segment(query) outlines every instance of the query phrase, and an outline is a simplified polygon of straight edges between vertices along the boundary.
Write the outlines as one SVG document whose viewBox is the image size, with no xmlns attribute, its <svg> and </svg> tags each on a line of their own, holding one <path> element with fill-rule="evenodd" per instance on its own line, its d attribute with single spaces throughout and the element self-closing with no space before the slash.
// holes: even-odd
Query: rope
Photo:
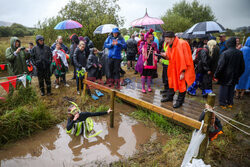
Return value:
<svg viewBox="0 0 250 167">
<path fill-rule="evenodd" d="M 213 113 L 227 123 L 240 131 L 248 135 L 250 135 L 250 133 L 247 132 L 243 130 L 235 125 L 234 125 L 228 121 L 232 121 L 248 128 L 250 128 L 250 126 L 244 124 L 230 118 L 213 110 L 209 109 L 204 109 L 204 112 L 207 112 L 208 111 Z M 230 120 L 227 120 L 228 119 Z"/>
<path fill-rule="evenodd" d="M 242 132 L 246 134 L 246 135 L 250 135 L 250 133 L 247 132 L 243 130 L 232 124 L 227 120 L 220 116 L 215 113 L 215 115 L 222 119 L 223 120 L 230 125 Z"/>
</svg>

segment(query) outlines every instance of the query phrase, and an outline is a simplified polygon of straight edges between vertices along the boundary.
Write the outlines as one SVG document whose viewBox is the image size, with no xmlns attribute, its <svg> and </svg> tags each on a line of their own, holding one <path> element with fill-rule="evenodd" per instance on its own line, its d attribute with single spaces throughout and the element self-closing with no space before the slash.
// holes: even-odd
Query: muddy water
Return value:
<svg viewBox="0 0 250 167">
<path fill-rule="evenodd" d="M 0 151 L 0 157 L 1 167 L 27 166 L 37 167 L 42 166 L 77 166 L 81 165 L 86 166 L 95 166 L 99 164 L 107 164 L 133 155 L 141 144 L 144 144 L 150 141 L 157 141 L 162 143 L 166 142 L 166 136 L 162 135 L 159 131 L 154 128 L 150 128 L 128 116 L 128 113 L 136 109 L 124 104 L 116 104 L 115 107 L 116 114 L 115 115 L 115 128 L 109 128 L 109 116 L 97 117 L 94 118 L 95 123 L 94 128 L 97 131 L 101 130 L 103 131 L 99 136 L 87 139 L 82 136 L 78 137 L 68 135 L 65 130 L 66 122 L 64 122 L 48 130 L 41 132 L 27 139 L 18 142 Z"/>
</svg>

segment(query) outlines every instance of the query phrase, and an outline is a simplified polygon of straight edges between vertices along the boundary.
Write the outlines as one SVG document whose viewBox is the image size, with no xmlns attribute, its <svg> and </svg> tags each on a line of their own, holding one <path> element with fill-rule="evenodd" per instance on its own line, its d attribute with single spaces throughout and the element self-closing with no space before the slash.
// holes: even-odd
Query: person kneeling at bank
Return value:
<svg viewBox="0 0 250 167">
<path fill-rule="evenodd" d="M 86 121 L 88 117 L 99 116 L 105 115 L 110 113 L 113 110 L 109 109 L 108 111 L 104 112 L 81 112 L 77 106 L 73 105 L 71 105 L 68 109 L 68 118 L 67 125 L 66 130 L 67 128 L 67 133 L 72 133 L 72 129 L 76 135 L 77 136 L 83 134 L 83 130 L 79 130 L 78 131 L 78 127 L 74 127 L 78 124 L 81 123 L 81 124 Z M 83 129 L 81 127 L 79 129 Z M 78 125 L 80 126 L 82 125 Z M 73 130 L 74 129 L 76 130 Z"/>
</svg>

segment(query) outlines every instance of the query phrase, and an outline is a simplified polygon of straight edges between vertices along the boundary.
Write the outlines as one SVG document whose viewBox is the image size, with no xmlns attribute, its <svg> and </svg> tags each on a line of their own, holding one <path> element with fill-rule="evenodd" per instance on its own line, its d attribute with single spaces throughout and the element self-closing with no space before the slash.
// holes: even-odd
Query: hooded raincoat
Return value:
<svg viewBox="0 0 250 167">
<path fill-rule="evenodd" d="M 176 36 L 175 39 L 172 45 L 172 48 L 170 45 L 167 50 L 167 54 L 169 58 L 168 75 L 169 84 L 169 88 L 173 88 L 176 92 L 178 89 L 181 93 L 186 91 L 186 84 L 191 85 L 195 80 L 195 73 L 194 68 L 191 51 L 189 44 L 185 41 L 180 39 Z M 180 75 L 184 70 L 185 72 L 185 76 L 183 80 L 180 80 Z"/>
<path fill-rule="evenodd" d="M 240 78 L 238 85 L 237 84 L 236 89 L 249 89 L 250 87 L 250 37 L 248 37 L 246 42 L 244 46 L 241 50 L 243 53 L 244 60 L 245 64 L 245 70 L 241 77 Z"/>
<path fill-rule="evenodd" d="M 24 72 L 28 73 L 27 64 L 26 65 L 26 60 L 29 59 L 30 55 L 29 53 L 22 50 L 18 53 L 16 53 L 14 52 L 18 49 L 15 47 L 16 41 L 19 41 L 21 47 L 21 43 L 20 40 L 16 37 L 11 37 L 10 42 L 10 46 L 11 47 L 7 48 L 5 56 L 6 56 L 6 60 L 8 61 L 8 71 L 9 75 L 14 75 L 23 74 Z"/>
<path fill-rule="evenodd" d="M 215 75 L 215 78 L 217 78 L 220 84 L 224 86 L 232 86 L 238 83 L 240 77 L 243 73 L 245 69 L 245 65 L 242 52 L 240 50 L 236 49 L 236 38 L 234 37 L 232 37 L 227 40 L 226 45 L 228 49 L 225 51 L 224 51 L 220 57 L 216 71 L 214 75 Z"/>
</svg>

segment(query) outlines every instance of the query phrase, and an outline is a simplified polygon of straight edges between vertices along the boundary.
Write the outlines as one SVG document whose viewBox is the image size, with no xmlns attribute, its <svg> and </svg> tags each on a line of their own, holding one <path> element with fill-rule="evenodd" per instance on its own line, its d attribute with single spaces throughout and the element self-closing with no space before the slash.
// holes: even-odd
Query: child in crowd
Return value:
<svg viewBox="0 0 250 167">
<path fill-rule="evenodd" d="M 90 50 L 90 54 L 88 58 L 87 63 L 86 69 L 88 73 L 88 80 L 93 81 L 95 82 L 97 79 L 101 79 L 99 75 L 100 72 L 102 68 L 102 65 L 99 63 L 98 56 L 99 51 L 95 48 L 93 48 Z"/>
<path fill-rule="evenodd" d="M 61 49 L 61 44 L 58 42 L 56 42 L 56 47 L 54 51 L 53 52 L 53 56 L 52 65 L 54 70 L 53 70 L 56 77 L 56 87 L 54 88 L 58 89 L 59 87 L 59 79 L 61 76 L 62 80 L 62 84 L 63 82 L 66 87 L 70 87 L 69 86 L 66 82 L 66 72 L 68 69 L 68 64 L 64 50 Z"/>
</svg>

